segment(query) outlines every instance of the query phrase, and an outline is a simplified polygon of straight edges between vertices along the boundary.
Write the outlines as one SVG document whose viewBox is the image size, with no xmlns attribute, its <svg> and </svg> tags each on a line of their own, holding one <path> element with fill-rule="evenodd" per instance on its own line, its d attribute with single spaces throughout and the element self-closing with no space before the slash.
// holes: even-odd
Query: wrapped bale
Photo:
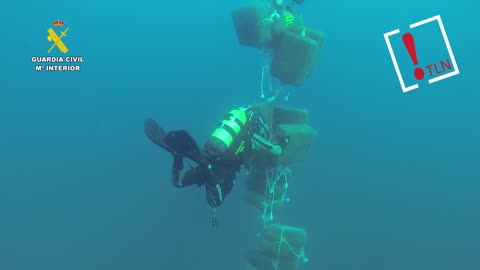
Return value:
<svg viewBox="0 0 480 270">
<path fill-rule="evenodd" d="M 270 128 L 271 131 L 270 138 L 288 138 L 288 142 L 283 149 L 283 155 L 272 157 L 267 150 L 264 155 L 259 153 L 255 156 L 250 168 L 246 181 L 247 191 L 246 200 L 258 209 L 263 209 L 268 208 L 267 217 L 284 204 L 285 200 L 285 194 L 288 186 L 287 182 L 291 172 L 285 167 L 292 163 L 303 160 L 316 135 L 316 131 L 306 124 L 308 121 L 308 112 L 302 109 L 283 107 L 276 107 L 270 101 L 253 105 L 254 109 L 259 113 Z"/>
<path fill-rule="evenodd" d="M 307 111 L 303 109 L 293 108 L 279 107 L 275 107 L 274 114 L 274 121 L 276 125 L 283 124 L 298 124 L 296 125 L 306 124 L 308 121 L 309 116 Z"/>
<path fill-rule="evenodd" d="M 272 173 L 276 170 L 262 170 L 252 170 L 246 179 L 246 190 L 247 188 L 246 198 L 247 202 L 265 213 L 264 219 L 269 219 L 270 216 L 273 216 L 276 211 L 283 206 L 285 198 L 284 199 L 287 188 L 287 174 L 279 174 L 272 177 Z"/>
<path fill-rule="evenodd" d="M 272 38 L 271 26 L 270 24 L 262 23 L 265 17 L 264 10 L 259 7 L 255 6 L 249 6 L 236 9 L 232 13 L 232 17 L 238 41 L 241 45 L 254 47 L 261 48 L 269 44 Z"/>
<path fill-rule="evenodd" d="M 313 142 L 317 135 L 317 131 L 310 126 L 306 124 L 299 125 L 285 124 L 281 124 L 277 126 L 276 135 L 288 138 L 288 144 L 283 148 L 283 152 L 278 161 L 280 164 L 287 165 L 304 160 Z"/>
<path fill-rule="evenodd" d="M 285 201 L 278 199 L 273 199 L 272 194 L 262 194 L 251 191 L 247 191 L 246 196 L 246 201 L 253 206 L 264 213 L 263 219 L 268 220 L 279 212 L 277 211 L 284 206 Z M 280 199 L 284 190 L 277 190 L 276 194 Z"/>
<path fill-rule="evenodd" d="M 298 253 L 305 245 L 307 234 L 305 229 L 289 226 L 278 224 L 269 224 L 265 229 L 262 234 L 262 238 L 273 243 L 279 243 L 279 241 L 283 241 L 283 244 L 288 243 L 290 247 L 294 247 L 299 249 L 294 253 Z M 275 246 L 278 248 L 278 245 Z"/>
<path fill-rule="evenodd" d="M 263 231 L 261 240 L 255 251 L 250 253 L 247 258 L 250 269 L 287 270 L 293 270 L 298 269 L 301 264 L 307 260 L 304 254 L 304 248 L 306 240 L 306 232 L 304 229 L 276 224 L 271 224 Z"/>
<path fill-rule="evenodd" d="M 314 32 L 306 31 L 305 36 L 294 31 L 289 30 L 277 35 L 273 47 L 273 57 L 271 65 L 271 74 L 285 84 L 290 84 L 294 86 L 299 86 L 304 82 L 305 78 L 311 74 L 316 64 L 321 47 L 323 44 L 323 35 Z"/>
<path fill-rule="evenodd" d="M 308 38 L 315 40 L 318 44 L 317 50 L 315 54 L 314 55 L 315 58 L 318 58 L 322 47 L 323 47 L 325 39 L 325 33 L 316 31 L 312 29 L 295 26 L 294 26 L 290 28 L 290 31 L 295 33 L 299 35 L 303 35 Z M 307 76 L 311 74 L 313 71 L 315 66 L 313 61 L 313 64 L 307 68 Z"/>
</svg>

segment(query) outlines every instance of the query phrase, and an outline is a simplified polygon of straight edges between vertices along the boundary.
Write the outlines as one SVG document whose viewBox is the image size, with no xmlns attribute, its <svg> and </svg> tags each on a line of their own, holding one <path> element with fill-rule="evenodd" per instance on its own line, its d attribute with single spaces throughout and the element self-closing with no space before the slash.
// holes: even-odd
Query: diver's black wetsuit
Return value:
<svg viewBox="0 0 480 270">
<path fill-rule="evenodd" d="M 218 162 L 213 162 L 207 165 L 200 164 L 194 167 L 184 168 L 183 159 L 181 158 L 175 158 L 172 170 L 172 181 L 175 187 L 181 188 L 193 185 L 197 185 L 200 186 L 205 185 L 207 200 L 211 207 L 217 207 L 221 205 L 224 199 L 231 192 L 236 180 L 236 174 L 240 169 L 241 163 L 236 163 L 229 164 Z"/>
<path fill-rule="evenodd" d="M 269 136 L 268 129 L 260 116 L 252 110 L 249 110 L 249 120 L 245 135 L 245 149 L 242 154 L 234 157 L 222 154 L 212 154 L 209 150 L 200 151 L 191 137 L 184 131 L 172 131 L 167 134 L 151 119 L 145 120 L 145 133 L 153 142 L 170 152 L 174 158 L 172 173 L 172 182 L 175 187 L 181 188 L 193 185 L 201 186 L 205 185 L 207 200 L 211 207 L 218 207 L 223 203 L 224 199 L 230 192 L 236 181 L 236 174 L 240 170 L 241 166 L 246 164 L 254 155 L 260 151 L 265 150 L 272 153 L 277 156 L 281 154 L 281 148 L 277 145 L 269 142 Z M 187 162 L 188 168 L 184 167 L 184 156 L 196 162 L 199 165 L 191 166 Z M 205 149 L 209 149 L 207 142 Z M 184 148 L 179 151 L 178 148 Z M 171 146 L 175 144 L 178 146 Z"/>
</svg>

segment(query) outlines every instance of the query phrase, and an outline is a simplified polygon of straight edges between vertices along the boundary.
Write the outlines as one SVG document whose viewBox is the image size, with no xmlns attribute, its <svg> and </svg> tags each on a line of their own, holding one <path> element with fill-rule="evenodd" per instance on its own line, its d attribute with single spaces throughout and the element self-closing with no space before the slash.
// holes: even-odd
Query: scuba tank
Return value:
<svg viewBox="0 0 480 270">
<path fill-rule="evenodd" d="M 205 146 L 207 153 L 211 156 L 223 159 L 224 156 L 235 159 L 245 150 L 245 138 L 248 133 L 247 126 L 250 119 L 249 113 L 246 108 L 240 108 L 238 109 L 231 110 L 219 124 L 209 138 Z"/>
</svg>

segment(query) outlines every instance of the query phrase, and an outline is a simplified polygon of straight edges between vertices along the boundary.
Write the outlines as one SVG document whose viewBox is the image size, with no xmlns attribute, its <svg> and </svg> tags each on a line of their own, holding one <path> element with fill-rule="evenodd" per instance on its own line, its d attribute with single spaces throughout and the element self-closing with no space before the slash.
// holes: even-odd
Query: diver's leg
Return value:
<svg viewBox="0 0 480 270">
<path fill-rule="evenodd" d="M 223 202 L 225 198 L 231 191 L 235 183 L 235 173 L 229 175 L 217 182 L 208 181 L 205 185 L 207 201 L 211 208 L 215 208 L 220 206 Z"/>
<path fill-rule="evenodd" d="M 174 160 L 172 171 L 172 182 L 175 187 L 180 188 L 190 186 L 195 184 L 200 186 L 205 183 L 205 178 L 204 171 L 201 166 L 197 166 L 192 168 L 184 168 L 183 162 L 183 158 L 180 156 L 176 156 Z"/>
</svg>

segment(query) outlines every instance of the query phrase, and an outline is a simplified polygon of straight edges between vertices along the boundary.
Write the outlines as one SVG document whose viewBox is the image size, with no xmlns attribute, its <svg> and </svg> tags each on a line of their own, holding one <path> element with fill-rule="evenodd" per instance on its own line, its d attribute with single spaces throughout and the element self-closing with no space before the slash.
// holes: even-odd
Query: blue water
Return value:
<svg viewBox="0 0 480 270">
<path fill-rule="evenodd" d="M 258 101 L 262 58 L 258 51 L 238 45 L 230 17 L 230 11 L 246 2 L 240 1 L 127 1 L 15 1 L 4 4 L 1 11 L 2 35 L 2 62 L 0 69 L 0 270 L 46 269 L 50 270 L 119 269 L 244 269 L 246 250 L 253 247 L 260 227 L 255 211 L 243 201 L 244 187 L 241 180 L 218 213 L 218 229 L 213 231 L 203 189 L 194 188 L 175 190 L 170 183 L 171 158 L 150 143 L 143 134 L 143 118 L 154 117 L 167 129 L 187 128 L 202 143 L 227 108 Z M 319 135 L 305 162 L 294 166 L 289 192 L 292 199 L 281 222 L 308 228 L 309 236 L 306 251 L 310 261 L 304 269 L 367 269 L 372 270 L 437 269 L 480 269 L 480 189 L 480 180 L 479 76 L 475 72 L 479 63 L 476 13 L 471 1 L 403 1 L 379 3 L 375 1 L 307 1 L 301 8 L 307 25 L 327 33 L 327 41 L 315 72 L 302 87 L 292 89 L 289 105 L 307 108 Z M 404 33 L 409 24 L 441 14 L 461 75 L 430 85 L 422 81 L 418 90 L 402 93 L 383 37 L 384 33 L 398 28 Z M 70 29 L 65 41 L 72 55 L 85 57 L 79 73 L 55 73 L 35 72 L 31 57 L 47 55 L 46 31 L 56 19 L 64 20 Z M 444 47 L 426 46 L 425 41 L 438 41 L 438 33 L 417 30 L 419 61 L 436 61 L 433 56 L 445 57 Z M 400 39 L 394 44 L 410 83 L 415 81 L 409 70 L 414 68 Z"/>
</svg>

